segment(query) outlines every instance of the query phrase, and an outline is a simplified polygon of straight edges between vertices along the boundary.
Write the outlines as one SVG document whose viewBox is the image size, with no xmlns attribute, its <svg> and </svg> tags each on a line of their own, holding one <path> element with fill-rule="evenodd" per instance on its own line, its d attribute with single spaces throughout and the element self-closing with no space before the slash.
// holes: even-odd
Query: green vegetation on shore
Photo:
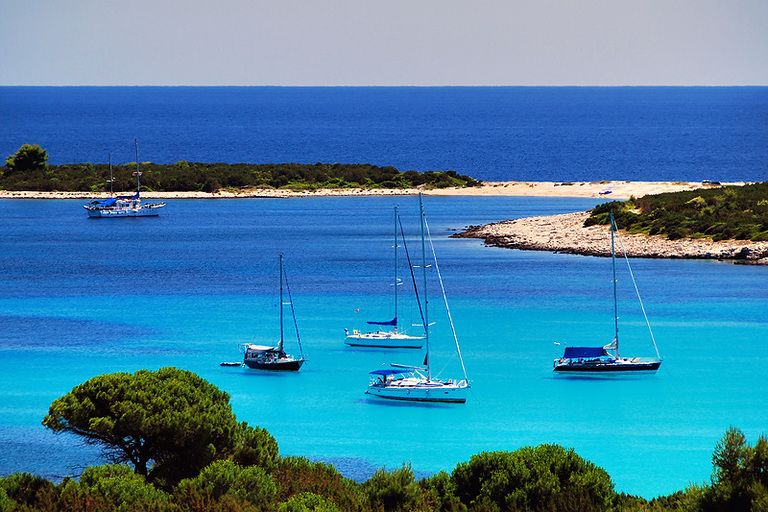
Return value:
<svg viewBox="0 0 768 512">
<path fill-rule="evenodd" d="M 726 186 L 704 190 L 687 191 L 649 195 L 624 201 L 615 201 L 597 206 L 585 222 L 585 226 L 597 224 L 607 225 L 610 211 L 614 213 L 618 227 L 632 233 L 667 236 L 671 240 L 683 238 L 710 238 L 716 241 L 729 239 L 759 241 L 768 241 L 768 182 L 738 186 Z"/>
<path fill-rule="evenodd" d="M 411 188 L 423 185 L 430 188 L 465 187 L 481 185 L 479 181 L 451 170 L 419 172 L 413 170 L 402 172 L 392 166 L 382 167 L 369 164 L 305 164 L 293 163 L 271 164 L 255 164 L 197 163 L 181 161 L 174 164 L 158 164 L 147 162 L 140 164 L 142 190 L 158 192 L 195 191 L 211 192 L 221 189 L 264 188 L 300 190 L 312 190 L 322 188 Z M 23 145 L 17 152 L 6 159 L 6 166 L 0 169 L 0 190 L 105 192 L 110 190 L 108 164 L 69 164 L 56 166 L 47 164 L 48 154 L 38 146 Z M 112 166 L 113 190 L 117 192 L 133 191 L 137 180 L 133 175 L 136 169 L 136 162 Z"/>
<path fill-rule="evenodd" d="M 133 374 L 117 373 L 94 377 L 53 402 L 42 424 L 56 431 L 79 435 L 88 443 L 101 445 L 112 464 L 86 467 L 77 480 L 67 476 L 59 484 L 28 473 L 15 473 L 0 479 L 0 512 L 60 512 L 64 511 L 115 512 L 470 512 L 535 511 L 547 512 L 767 510 L 768 502 L 768 441 L 764 435 L 751 447 L 742 432 L 732 426 L 714 448 L 712 485 L 691 485 L 685 490 L 651 500 L 615 492 L 609 473 L 568 449 L 548 444 L 511 451 L 481 452 L 452 471 L 417 480 L 408 464 L 394 471 L 378 470 L 362 484 L 343 477 L 333 466 L 299 457 L 279 457 L 276 440 L 265 430 L 238 423 L 229 405 L 229 395 L 191 372 L 164 367 L 156 371 L 141 370 Z"/>
</svg>

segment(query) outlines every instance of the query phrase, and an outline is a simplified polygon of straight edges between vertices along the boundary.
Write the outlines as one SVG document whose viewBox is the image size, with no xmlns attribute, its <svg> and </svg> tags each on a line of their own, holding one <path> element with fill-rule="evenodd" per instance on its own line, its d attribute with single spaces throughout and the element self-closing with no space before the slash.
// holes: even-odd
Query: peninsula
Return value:
<svg viewBox="0 0 768 512">
<path fill-rule="evenodd" d="M 768 265 L 768 183 L 754 183 L 737 186 L 722 186 L 632 197 L 627 201 L 612 201 L 601 204 L 589 211 L 544 217 L 526 218 L 473 227 L 453 236 L 483 238 L 488 245 L 526 250 L 539 250 L 597 256 L 609 256 L 611 252 L 608 219 L 609 214 L 613 214 L 622 233 L 622 243 L 617 249 L 631 257 L 716 259 Z"/>
<path fill-rule="evenodd" d="M 458 238 L 483 238 L 486 245 L 505 248 L 610 257 L 611 253 L 609 227 L 602 225 L 583 226 L 590 212 L 579 212 L 552 216 L 525 218 L 500 222 L 483 226 L 473 226 L 452 236 Z M 671 240 L 657 235 L 622 233 L 623 246 L 628 257 L 657 258 L 681 258 L 731 260 L 759 264 L 768 264 L 768 242 L 755 242 L 740 240 L 714 241 L 708 238 Z"/>
</svg>

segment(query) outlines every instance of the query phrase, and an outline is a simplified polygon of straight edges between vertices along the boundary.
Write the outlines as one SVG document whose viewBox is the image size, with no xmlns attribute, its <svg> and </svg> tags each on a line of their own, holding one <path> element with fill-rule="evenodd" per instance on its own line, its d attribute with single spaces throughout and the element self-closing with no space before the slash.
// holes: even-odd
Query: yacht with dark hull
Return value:
<svg viewBox="0 0 768 512">
<path fill-rule="evenodd" d="M 280 312 L 280 339 L 276 345 L 259 345 L 248 343 L 241 344 L 240 348 L 243 355 L 243 365 L 251 369 L 277 371 L 298 371 L 305 362 L 292 299 L 283 268 L 283 255 L 279 254 L 280 292 L 279 296 L 280 300 L 279 308 Z M 288 292 L 289 304 L 293 317 L 298 347 L 301 354 L 297 357 L 287 354 L 284 349 L 284 306 L 283 287 L 284 281 Z"/>
<path fill-rule="evenodd" d="M 615 250 L 614 237 L 614 232 L 619 233 L 612 212 L 610 218 L 611 244 L 613 280 L 614 316 L 615 337 L 608 345 L 594 347 L 576 347 L 566 346 L 562 357 L 554 360 L 554 372 L 558 374 L 590 376 L 604 375 L 641 374 L 653 374 L 658 370 L 662 361 L 641 299 L 634 278 L 625 249 L 623 251 L 641 308 L 647 324 L 653 346 L 656 352 L 656 358 L 622 357 L 619 353 L 619 332 Z"/>
<path fill-rule="evenodd" d="M 614 374 L 626 374 L 655 373 L 659 368 L 662 360 L 652 359 L 618 357 L 615 353 L 611 353 L 611 345 L 604 347 L 566 347 L 563 357 L 555 361 L 554 370 L 557 373 L 584 374 L 603 374 L 607 375 Z"/>
</svg>

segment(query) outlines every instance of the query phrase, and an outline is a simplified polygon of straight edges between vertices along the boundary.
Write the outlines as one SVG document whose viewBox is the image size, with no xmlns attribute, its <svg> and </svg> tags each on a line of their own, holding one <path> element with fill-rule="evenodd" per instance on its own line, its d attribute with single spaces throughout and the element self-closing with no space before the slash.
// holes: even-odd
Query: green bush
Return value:
<svg viewBox="0 0 768 512">
<path fill-rule="evenodd" d="M 423 479 L 420 483 L 421 488 L 429 510 L 433 510 L 436 512 L 466 512 L 467 508 L 459 499 L 456 495 L 456 486 L 448 473 L 442 471 L 429 478 Z"/>
<path fill-rule="evenodd" d="M 15 154 L 7 157 L 6 162 L 6 170 L 3 174 L 7 176 L 20 173 L 44 173 L 48 168 L 47 162 L 48 158 L 47 151 L 36 144 L 35 145 L 23 144 Z"/>
<path fill-rule="evenodd" d="M 137 474 L 127 465 L 116 465 L 88 466 L 81 475 L 78 484 L 74 481 L 68 481 L 63 492 L 63 496 L 66 500 L 69 493 L 77 501 L 102 503 L 105 511 L 126 512 L 166 509 L 169 507 L 170 496 L 155 488 L 146 482 L 143 476 Z"/>
<path fill-rule="evenodd" d="M 404 464 L 401 469 L 389 472 L 384 469 L 378 469 L 371 478 L 362 484 L 363 491 L 367 496 L 371 510 L 387 512 L 401 512 L 423 510 L 421 488 L 415 480 L 413 472 L 409 465 Z"/>
<path fill-rule="evenodd" d="M 233 461 L 242 466 L 251 466 L 255 465 L 263 468 L 270 474 L 277 468 L 279 456 L 279 450 L 277 442 L 273 436 L 266 430 L 258 427 L 251 427 L 246 422 L 242 422 L 238 427 L 238 431 L 235 436 L 235 443 L 232 456 Z"/>
<path fill-rule="evenodd" d="M 613 201 L 595 207 L 583 225 L 608 224 L 609 213 L 613 212 L 618 227 L 632 233 L 646 233 L 652 235 L 665 235 L 671 239 L 691 237 L 709 237 L 716 241 L 730 239 L 764 241 L 768 235 L 768 182 L 739 186 L 732 186 L 712 189 L 649 195 L 627 202 Z"/>
<path fill-rule="evenodd" d="M 41 508 L 58 500 L 58 493 L 53 483 L 43 478 L 25 472 L 23 473 L 14 473 L 4 478 L 0 479 L 0 489 L 6 496 L 8 500 L 0 499 L 0 502 L 5 502 L 7 507 L 8 501 L 14 502 L 19 505 L 33 510 L 39 507 Z"/>
<path fill-rule="evenodd" d="M 278 512 L 343 512 L 333 502 L 315 494 L 305 492 L 293 496 L 287 501 L 278 505 Z"/>
<path fill-rule="evenodd" d="M 174 491 L 174 500 L 182 509 L 194 512 L 204 512 L 210 510 L 235 510 L 262 511 L 271 510 L 275 505 L 276 488 L 272 478 L 260 467 L 243 467 L 229 460 L 221 460 L 213 463 L 202 470 L 199 475 L 193 478 L 182 480 Z"/>
<path fill-rule="evenodd" d="M 609 510 L 615 495 L 610 477 L 604 470 L 578 456 L 575 452 L 556 445 L 544 445 L 525 447 L 513 452 L 485 452 L 473 456 L 469 462 L 457 465 L 452 475 L 458 497 L 470 510 L 507 511 L 582 511 L 587 512 Z"/>
<path fill-rule="evenodd" d="M 366 510 L 365 499 L 359 485 L 353 481 L 344 477 L 332 466 L 319 462 L 312 462 L 304 457 L 281 457 L 273 474 L 278 490 L 277 501 L 282 502 L 289 500 L 292 496 L 306 492 L 310 492 L 334 503 L 345 512 L 359 512 Z"/>
<path fill-rule="evenodd" d="M 9 498 L 6 492 L 3 488 L 0 488 L 0 512 L 12 512 L 16 507 L 15 502 Z"/>
</svg>

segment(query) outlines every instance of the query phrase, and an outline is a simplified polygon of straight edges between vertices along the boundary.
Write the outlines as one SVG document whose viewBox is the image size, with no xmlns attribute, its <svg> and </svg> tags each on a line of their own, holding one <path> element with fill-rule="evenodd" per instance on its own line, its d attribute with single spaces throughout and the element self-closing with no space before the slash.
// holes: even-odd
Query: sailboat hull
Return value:
<svg viewBox="0 0 768 512">
<path fill-rule="evenodd" d="M 660 368 L 661 361 L 639 361 L 634 359 L 628 360 L 609 360 L 587 361 L 580 362 L 571 360 L 564 362 L 555 361 L 554 372 L 561 374 L 578 374 L 582 375 L 595 374 L 611 375 L 632 374 L 651 374 L 656 372 Z"/>
<path fill-rule="evenodd" d="M 407 382 L 399 381 L 395 383 L 382 385 L 376 384 L 370 385 L 366 394 L 373 397 L 382 399 L 415 402 L 460 403 L 465 403 L 469 386 L 466 381 L 454 382 L 427 381 Z"/>
<path fill-rule="evenodd" d="M 88 216 L 94 218 L 113 218 L 134 217 L 157 216 L 159 215 L 159 209 L 166 205 L 162 204 L 153 204 L 149 205 L 142 205 L 138 207 L 112 208 L 106 208 L 90 207 L 86 206 Z"/>
<path fill-rule="evenodd" d="M 304 363 L 304 359 L 294 359 L 275 360 L 270 362 L 250 360 L 245 360 L 244 363 L 249 369 L 276 371 L 298 371 Z"/>
<path fill-rule="evenodd" d="M 424 337 L 418 337 L 392 332 L 384 332 L 383 331 L 368 333 L 354 333 L 346 337 L 345 344 L 354 347 L 386 348 L 393 349 L 418 349 L 422 348 L 424 341 Z"/>
</svg>

